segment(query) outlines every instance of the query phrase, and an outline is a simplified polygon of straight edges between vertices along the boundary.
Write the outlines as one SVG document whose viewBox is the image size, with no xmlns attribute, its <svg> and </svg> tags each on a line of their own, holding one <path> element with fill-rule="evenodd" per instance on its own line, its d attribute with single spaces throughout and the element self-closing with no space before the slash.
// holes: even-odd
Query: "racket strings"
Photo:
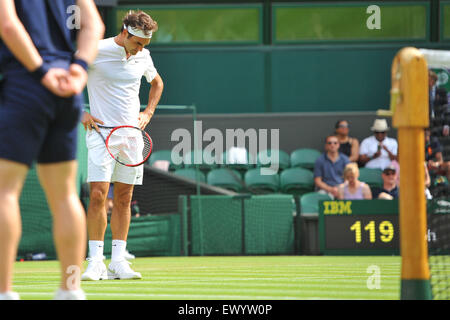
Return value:
<svg viewBox="0 0 450 320">
<path fill-rule="evenodd" d="M 122 127 L 115 129 L 110 133 L 107 146 L 112 156 L 120 163 L 129 166 L 134 166 L 143 163 L 150 155 L 152 148 L 152 142 L 149 136 L 143 131 L 137 128 L 131 127 Z"/>
</svg>

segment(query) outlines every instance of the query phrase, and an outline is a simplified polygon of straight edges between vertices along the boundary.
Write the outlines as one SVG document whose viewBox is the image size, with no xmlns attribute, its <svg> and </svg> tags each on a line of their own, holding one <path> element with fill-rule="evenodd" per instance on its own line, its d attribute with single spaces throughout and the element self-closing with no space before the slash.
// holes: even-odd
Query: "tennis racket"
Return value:
<svg viewBox="0 0 450 320">
<path fill-rule="evenodd" d="M 102 126 L 98 125 L 100 132 L 95 130 L 102 138 L 108 152 L 113 159 L 124 166 L 135 167 L 143 164 L 149 157 L 152 151 L 153 144 L 151 138 L 148 133 L 141 129 L 133 126 L 129 126 L 125 125 L 121 126 L 113 127 Z"/>
</svg>

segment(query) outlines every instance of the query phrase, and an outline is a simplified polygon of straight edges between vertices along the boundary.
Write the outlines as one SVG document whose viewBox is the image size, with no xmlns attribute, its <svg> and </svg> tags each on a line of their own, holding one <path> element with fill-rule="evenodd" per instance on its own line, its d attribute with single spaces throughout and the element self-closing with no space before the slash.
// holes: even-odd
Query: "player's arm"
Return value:
<svg viewBox="0 0 450 320">
<path fill-rule="evenodd" d="M 144 130 L 152 117 L 159 102 L 163 91 L 164 85 L 163 81 L 160 75 L 156 74 L 155 78 L 150 82 L 151 86 L 149 93 L 148 103 L 144 111 L 140 113 L 139 118 L 139 127 Z"/>
</svg>

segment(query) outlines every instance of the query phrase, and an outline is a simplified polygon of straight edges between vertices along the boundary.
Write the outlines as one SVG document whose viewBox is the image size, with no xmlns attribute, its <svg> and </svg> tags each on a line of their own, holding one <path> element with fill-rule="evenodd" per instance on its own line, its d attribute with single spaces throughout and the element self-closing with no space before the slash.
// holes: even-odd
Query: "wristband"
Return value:
<svg viewBox="0 0 450 320">
<path fill-rule="evenodd" d="M 44 61 L 37 69 L 31 72 L 31 75 L 40 82 L 42 78 L 43 78 L 48 71 L 49 69 L 49 67 Z"/>
<path fill-rule="evenodd" d="M 87 71 L 88 69 L 88 63 L 84 60 L 79 58 L 75 58 L 75 56 L 72 61 L 72 63 L 80 65 L 83 69 Z"/>
</svg>

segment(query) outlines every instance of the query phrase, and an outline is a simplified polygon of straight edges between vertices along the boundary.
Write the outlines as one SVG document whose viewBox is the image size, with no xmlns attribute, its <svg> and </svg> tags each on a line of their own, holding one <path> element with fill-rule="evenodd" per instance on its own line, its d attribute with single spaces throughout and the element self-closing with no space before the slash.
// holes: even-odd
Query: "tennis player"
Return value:
<svg viewBox="0 0 450 320">
<path fill-rule="evenodd" d="M 87 81 L 87 65 L 93 61 L 97 52 L 98 41 L 103 37 L 104 27 L 93 0 L 60 0 L 56 1 L 34 0 L 1 0 L 0 5 L 0 69 L 4 79 L 0 87 L 0 299 L 19 299 L 19 295 L 12 291 L 13 267 L 21 234 L 19 198 L 28 171 L 33 162 L 37 160 L 37 172 L 54 219 L 53 224 L 55 245 L 62 272 L 61 284 L 54 298 L 64 300 L 85 299 L 85 295 L 80 286 L 80 277 L 74 277 L 73 271 L 80 270 L 85 256 L 86 223 L 85 214 L 76 190 L 76 180 L 77 164 L 76 160 L 77 130 L 82 111 L 81 93 Z M 69 13 L 76 3 L 80 13 L 80 29 L 70 28 L 67 20 L 71 18 Z M 76 53 L 73 44 L 76 39 L 78 49 Z"/>
<path fill-rule="evenodd" d="M 86 142 L 88 150 L 88 181 L 90 185 L 90 200 L 87 217 L 88 230 L 89 264 L 82 276 L 82 280 L 125 279 L 141 279 L 141 274 L 131 269 L 130 264 L 125 258 L 126 244 L 131 218 L 131 202 L 134 185 L 143 184 L 143 166 L 129 167 L 119 164 L 110 157 L 100 136 L 95 130 L 100 130 L 98 124 L 110 127 L 125 125 L 135 126 L 144 129 L 150 121 L 160 99 L 163 89 L 163 81 L 155 68 L 149 52 L 145 47 L 150 43 L 152 35 L 158 28 L 157 24 L 147 13 L 130 11 L 124 17 L 122 30 L 117 36 L 101 40 L 99 44 L 99 54 L 89 70 L 88 91 L 90 106 L 90 113 L 85 112 L 82 121 L 86 131 Z M 107 216 L 105 205 L 110 183 L 114 183 L 113 207 L 111 215 L 112 247 L 111 261 L 107 269 L 103 261 L 104 237 L 107 226 Z M 148 103 L 144 111 L 140 112 L 139 92 L 142 76 L 151 84 Z"/>
</svg>

